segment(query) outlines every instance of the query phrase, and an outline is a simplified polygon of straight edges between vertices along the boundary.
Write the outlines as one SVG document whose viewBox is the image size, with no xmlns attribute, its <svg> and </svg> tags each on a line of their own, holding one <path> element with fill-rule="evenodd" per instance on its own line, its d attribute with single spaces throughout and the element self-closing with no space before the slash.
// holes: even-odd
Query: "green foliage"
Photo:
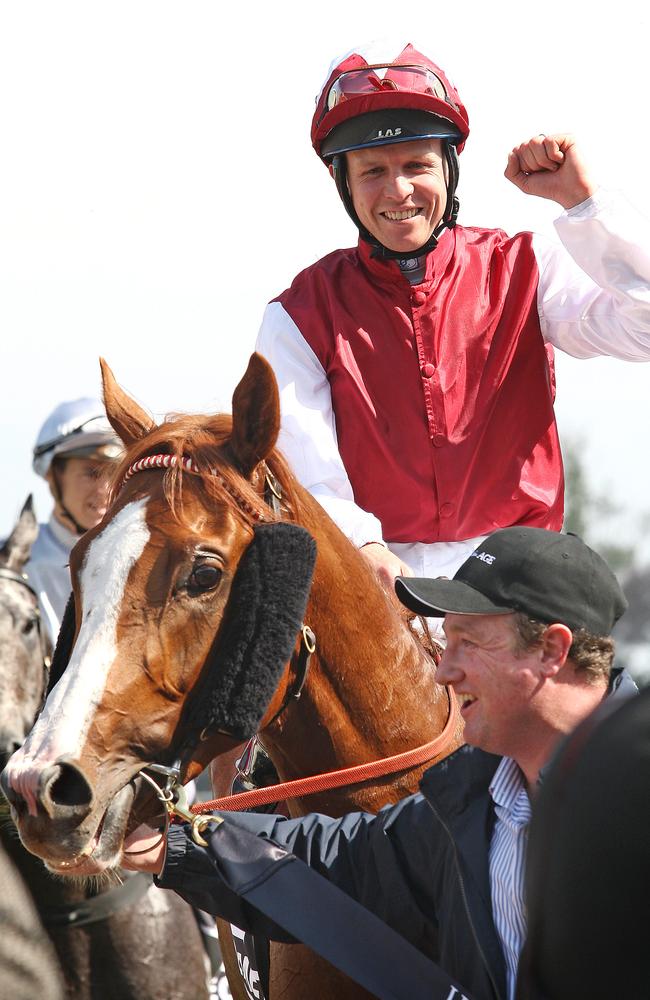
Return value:
<svg viewBox="0 0 650 1000">
<path fill-rule="evenodd" d="M 603 556 L 621 582 L 629 604 L 628 609 L 616 626 L 613 634 L 617 649 L 616 663 L 627 667 L 641 686 L 650 683 L 650 651 L 646 652 L 650 641 L 650 566 L 639 554 L 634 545 L 624 544 L 616 537 L 623 517 L 630 516 L 621 505 L 612 502 L 611 498 L 597 492 L 589 482 L 584 460 L 585 446 L 581 440 L 564 442 L 564 459 L 566 483 L 565 494 L 565 530 L 574 532 Z M 640 540 L 646 540 L 650 526 L 650 512 L 634 520 L 632 527 Z"/>
<path fill-rule="evenodd" d="M 622 575 L 634 568 L 635 555 L 633 546 L 621 544 L 614 540 L 610 522 L 623 514 L 623 508 L 604 494 L 596 492 L 588 481 L 583 458 L 584 442 L 575 439 L 566 444 L 564 450 L 565 484 L 565 513 L 564 530 L 574 532 L 601 554 L 615 573 Z"/>
</svg>

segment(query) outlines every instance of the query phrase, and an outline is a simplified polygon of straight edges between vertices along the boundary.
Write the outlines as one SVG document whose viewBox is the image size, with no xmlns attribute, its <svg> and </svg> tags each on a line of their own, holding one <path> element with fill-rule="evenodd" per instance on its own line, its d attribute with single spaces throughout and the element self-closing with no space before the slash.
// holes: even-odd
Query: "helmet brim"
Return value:
<svg viewBox="0 0 650 1000">
<path fill-rule="evenodd" d="M 322 158 L 327 159 L 346 152 L 377 146 L 428 139 L 443 139 L 456 145 L 462 141 L 463 137 L 457 127 L 449 120 L 431 113 L 410 108 L 388 108 L 366 113 L 347 120 L 334 127 L 322 141 L 320 150 Z"/>
</svg>

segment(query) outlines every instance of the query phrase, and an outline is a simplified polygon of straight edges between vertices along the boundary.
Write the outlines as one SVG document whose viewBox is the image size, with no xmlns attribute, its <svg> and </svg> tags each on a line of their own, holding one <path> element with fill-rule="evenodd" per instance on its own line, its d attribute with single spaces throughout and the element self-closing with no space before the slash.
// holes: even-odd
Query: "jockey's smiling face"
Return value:
<svg viewBox="0 0 650 1000">
<path fill-rule="evenodd" d="M 55 460 L 57 480 L 63 505 L 72 515 L 81 528 L 88 530 L 96 526 L 101 520 L 106 512 L 108 496 L 108 480 L 113 467 L 113 463 L 77 457 L 72 457 L 59 462 Z M 69 527 L 65 515 L 57 501 L 55 509 L 60 520 Z M 54 491 L 55 501 L 58 495 Z"/>
<path fill-rule="evenodd" d="M 426 243 L 443 216 L 446 204 L 447 192 L 441 139 L 423 139 L 351 151 L 346 154 L 348 181 L 354 207 L 363 226 L 386 247 L 397 252 L 411 253 Z"/>
</svg>

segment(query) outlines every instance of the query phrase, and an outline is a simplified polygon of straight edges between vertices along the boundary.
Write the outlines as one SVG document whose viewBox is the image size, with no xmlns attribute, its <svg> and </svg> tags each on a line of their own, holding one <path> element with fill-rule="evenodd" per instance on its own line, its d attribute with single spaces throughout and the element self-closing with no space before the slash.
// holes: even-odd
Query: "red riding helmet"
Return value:
<svg viewBox="0 0 650 1000">
<path fill-rule="evenodd" d="M 356 214 L 347 185 L 344 153 L 361 148 L 429 138 L 441 138 L 448 166 L 448 196 L 443 220 L 429 240 L 417 253 L 425 253 L 434 248 L 441 230 L 455 225 L 459 207 L 455 193 L 458 177 L 457 153 L 461 151 L 469 133 L 468 115 L 455 88 L 440 68 L 409 43 L 396 54 L 389 55 L 372 46 L 349 53 L 334 62 L 318 98 L 311 131 L 312 144 L 319 157 L 332 169 L 339 193 L 362 238 L 377 248 L 386 257 L 405 256 L 386 249 L 362 225 Z"/>
<path fill-rule="evenodd" d="M 407 109 L 418 110 L 446 120 L 449 136 L 460 153 L 469 133 L 468 115 L 455 88 L 440 68 L 409 43 L 391 59 L 376 59 L 377 51 L 357 52 L 349 53 L 333 64 L 325 84 L 320 93 L 312 123 L 311 136 L 314 148 L 319 156 L 327 163 L 333 154 L 332 132 L 351 120 L 369 113 L 391 109 Z M 400 140 L 400 137 L 381 136 L 366 141 L 363 145 L 379 145 Z M 352 148 L 362 148 L 361 144 L 355 144 Z"/>
</svg>

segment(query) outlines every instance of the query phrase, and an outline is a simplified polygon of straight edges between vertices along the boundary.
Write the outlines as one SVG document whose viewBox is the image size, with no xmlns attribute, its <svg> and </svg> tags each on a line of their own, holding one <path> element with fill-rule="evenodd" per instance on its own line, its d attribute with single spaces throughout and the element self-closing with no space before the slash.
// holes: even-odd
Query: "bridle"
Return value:
<svg viewBox="0 0 650 1000">
<path fill-rule="evenodd" d="M 175 816 L 190 823 L 193 837 L 197 843 L 207 846 L 201 834 L 209 824 L 223 822 L 220 818 L 211 814 L 211 810 L 238 810 L 357 784 L 405 771 L 429 762 L 442 753 L 451 745 L 460 721 L 460 713 L 454 693 L 447 688 L 449 703 L 448 718 L 442 733 L 432 741 L 411 750 L 372 762 L 253 790 L 189 806 L 182 782 L 182 760 L 176 760 L 171 767 L 154 763 L 141 768 L 140 775 L 153 789 L 165 808 L 167 825 Z M 261 523 L 280 519 L 283 512 L 283 499 L 281 485 L 265 463 L 261 463 L 264 480 L 264 496 L 260 498 L 269 509 L 269 514 L 256 507 L 213 466 L 206 470 L 219 482 L 242 513 Z M 298 699 L 307 679 L 310 658 L 316 647 L 316 638 L 312 630 L 303 623 L 298 665 L 294 681 L 287 692 L 281 706 L 270 721 L 277 719 L 292 700 Z M 122 487 L 138 472 L 180 467 L 187 472 L 199 474 L 199 470 L 191 457 L 166 454 L 145 456 L 131 464 L 124 475 Z M 166 777 L 165 785 L 161 787 L 147 772 Z"/>
<path fill-rule="evenodd" d="M 212 811 L 239 811 L 343 787 L 348 787 L 381 777 L 392 775 L 430 762 L 445 751 L 452 742 L 460 720 L 460 713 L 454 692 L 447 688 L 450 707 L 447 721 L 441 734 L 430 742 L 408 751 L 372 762 L 239 793 L 189 806 L 184 785 L 181 780 L 181 760 L 170 767 L 157 764 L 146 765 L 139 774 L 152 788 L 165 809 L 165 825 L 161 838 L 165 837 L 170 821 L 178 819 L 188 822 L 194 842 L 205 847 L 209 846 L 202 835 L 210 824 L 219 825 L 224 821 Z M 164 776 L 167 780 L 162 788 L 146 771 Z M 126 852 L 130 854 L 146 853 L 149 848 L 142 852 Z"/>
<path fill-rule="evenodd" d="M 264 500 L 271 509 L 274 517 L 269 517 L 249 502 L 222 474 L 216 467 L 209 467 L 207 471 L 215 478 L 235 502 L 241 511 L 251 517 L 254 521 L 262 523 L 277 519 L 281 513 L 282 494 L 280 484 L 264 461 L 261 466 L 265 476 L 265 491 Z M 186 472 L 201 474 L 191 457 L 172 454 L 158 454 L 147 456 L 131 464 L 124 475 L 120 489 L 138 472 L 179 467 Z"/>
<path fill-rule="evenodd" d="M 212 465 L 208 470 L 210 476 L 216 479 L 241 511 L 252 518 L 256 523 L 268 523 L 280 519 L 283 515 L 292 513 L 284 502 L 281 484 L 265 462 L 259 464 L 264 477 L 264 489 L 263 500 L 270 511 L 270 515 L 256 507 Z M 316 636 L 311 628 L 303 623 L 301 627 L 299 651 L 295 657 L 294 677 L 285 694 L 283 702 L 268 724 L 278 718 L 292 701 L 299 699 L 307 679 L 311 657 L 316 648 Z M 201 473 L 196 464 L 190 456 L 169 454 L 155 454 L 141 458 L 130 465 L 124 475 L 120 489 L 137 473 L 159 469 L 165 470 L 180 467 L 183 471 L 200 475 Z M 208 736 L 205 731 L 200 734 L 200 739 L 204 739 Z"/>
</svg>

